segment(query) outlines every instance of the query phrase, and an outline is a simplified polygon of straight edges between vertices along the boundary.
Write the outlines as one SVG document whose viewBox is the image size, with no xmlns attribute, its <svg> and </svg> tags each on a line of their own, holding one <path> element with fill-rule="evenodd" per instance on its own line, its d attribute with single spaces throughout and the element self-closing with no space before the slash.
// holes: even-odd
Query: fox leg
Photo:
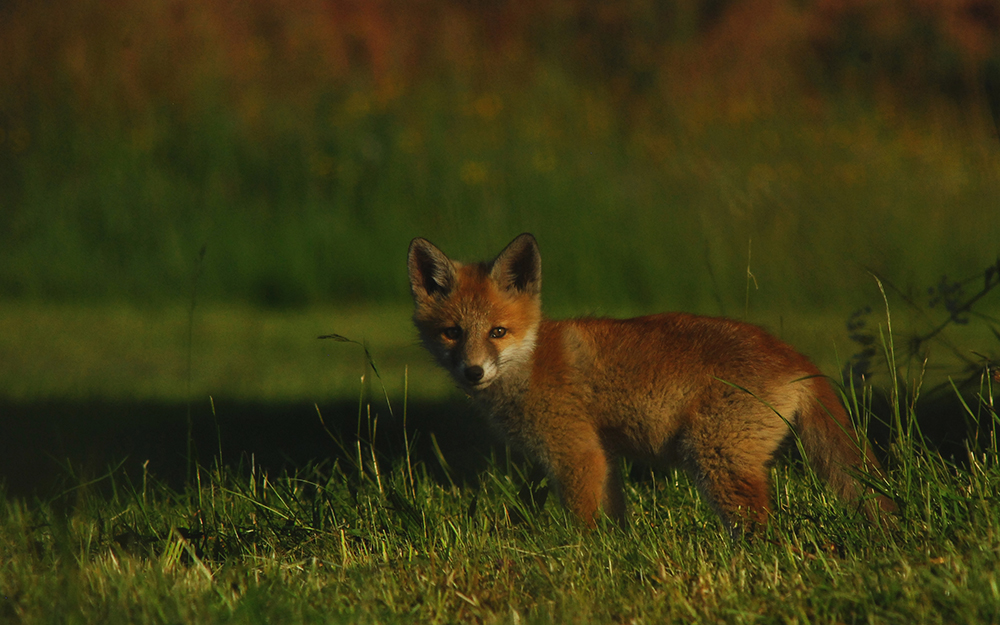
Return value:
<svg viewBox="0 0 1000 625">
<path fill-rule="evenodd" d="M 590 431 L 575 438 L 571 445 L 549 450 L 552 474 L 558 484 L 564 505 L 589 527 L 594 528 L 602 511 L 619 525 L 624 525 L 625 510 L 622 480 L 617 462 L 606 452 L 596 432 Z"/>
<path fill-rule="evenodd" d="M 731 465 L 706 468 L 702 466 L 698 480 L 700 489 L 720 515 L 727 526 L 737 532 L 748 531 L 752 532 L 757 526 L 766 525 L 770 511 L 769 482 L 766 469 L 762 466 L 757 468 L 745 467 L 737 468 Z"/>
<path fill-rule="evenodd" d="M 730 529 L 737 532 L 752 531 L 756 526 L 766 524 L 770 509 L 768 463 L 772 455 L 765 450 L 749 450 L 715 444 L 708 446 L 688 446 L 686 457 L 686 467 L 694 479 L 699 489 Z"/>
</svg>

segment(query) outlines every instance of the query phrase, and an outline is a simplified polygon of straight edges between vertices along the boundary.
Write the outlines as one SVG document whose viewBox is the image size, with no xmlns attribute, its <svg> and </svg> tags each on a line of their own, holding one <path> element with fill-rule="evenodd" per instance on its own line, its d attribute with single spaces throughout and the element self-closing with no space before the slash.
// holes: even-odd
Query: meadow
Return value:
<svg viewBox="0 0 1000 625">
<path fill-rule="evenodd" d="M 975 276 L 995 261 L 1000 229 L 1000 153 L 993 115 L 1000 115 L 1000 95 L 991 86 L 1000 73 L 980 50 L 980 23 L 944 2 L 927 3 L 941 14 L 938 30 L 920 39 L 928 15 L 894 13 L 895 38 L 883 40 L 882 15 L 775 1 L 745 29 L 741 2 L 716 15 L 708 1 L 598 8 L 582 2 L 471 7 L 433 1 L 422 7 L 293 0 L 282 13 L 273 2 L 253 2 L 240 11 L 222 2 L 144 1 L 115 11 L 93 0 L 68 7 L 14 3 L 6 9 L 0 76 L 0 296 L 7 300 L 119 302 L 155 307 L 209 300 L 279 308 L 405 303 L 408 291 L 401 258 L 411 237 L 425 236 L 458 258 L 485 258 L 524 230 L 538 236 L 545 261 L 546 303 L 552 315 L 680 309 L 767 321 L 834 310 L 842 318 L 877 299 L 870 271 L 908 291 Z M 933 54 L 933 73 L 920 60 Z"/>
<path fill-rule="evenodd" d="M 928 447 L 910 411 L 917 397 L 912 392 L 890 397 L 894 436 L 884 455 L 889 478 L 879 485 L 902 505 L 899 515 L 873 523 L 829 496 L 802 461 L 781 462 L 771 471 L 776 512 L 767 528 L 756 535 L 734 540 L 682 474 L 628 467 L 629 527 L 607 525 L 587 534 L 539 489 L 525 488 L 523 465 L 502 452 L 472 478 L 460 479 L 439 451 L 436 459 L 416 460 L 405 429 L 403 451 L 389 460 L 372 445 L 377 434 L 365 396 L 358 406 L 358 433 L 351 444 L 329 433 L 341 451 L 336 460 L 303 465 L 291 472 L 270 474 L 250 459 L 197 465 L 184 488 L 170 487 L 145 470 L 139 477 L 114 468 L 94 479 L 80 479 L 58 494 L 41 499 L 4 498 L 0 515 L 0 581 L 3 618 L 21 622 L 161 623 L 166 622 L 651 622 L 980 623 L 1000 619 L 1000 566 L 996 380 L 984 375 L 964 416 L 982 436 L 970 438 L 963 457 L 949 459 Z M 872 418 L 870 389 L 848 388 L 845 400 L 862 423 Z M 888 334 L 882 355 L 890 365 L 896 357 Z"/>
<path fill-rule="evenodd" d="M 872 523 L 831 496 L 793 451 L 772 469 L 775 515 L 761 534 L 734 540 L 684 474 L 628 465 L 629 527 L 605 525 L 587 534 L 542 487 L 527 485 L 524 460 L 483 438 L 483 426 L 462 403 L 412 400 L 408 383 L 391 393 L 382 382 L 398 374 L 356 345 L 329 343 L 355 363 L 355 406 L 319 401 L 308 418 L 219 399 L 195 411 L 198 451 L 184 447 L 183 401 L 167 405 L 158 416 L 139 402 L 139 419 L 163 421 L 146 449 L 138 445 L 110 464 L 64 462 L 46 487 L 15 495 L 5 488 L 0 507 L 0 615 L 14 622 L 504 622 L 658 622 L 979 623 L 1000 619 L 998 474 L 996 370 L 952 382 L 943 419 L 957 427 L 961 440 L 944 451 L 928 417 L 921 377 L 907 381 L 906 347 L 897 351 L 888 307 L 867 331 L 879 337 L 869 370 L 889 380 L 882 390 L 846 378 L 842 397 L 860 425 L 872 432 L 889 477 L 879 485 L 901 504 L 900 514 Z M 76 430 L 82 438 L 150 426 L 88 413 L 78 396 L 61 419 L 92 419 Z M 142 337 L 135 313 L 118 316 L 117 326 Z M 306 455 L 278 462 L 272 451 L 285 447 Z M 329 322 L 322 316 L 295 319 L 291 327 Z M 283 336 L 261 323 L 250 334 Z"/>
<path fill-rule="evenodd" d="M 602 3 L 568 0 L 515 3 L 155 0 L 33 3 L 19 0 L 0 5 L 0 520 L 0 622 L 690 622 L 947 623 L 1000 621 L 996 376 L 1000 335 L 1000 64 L 990 10 L 971 2 L 859 3 L 764 0 Z M 776 515 L 765 533 L 733 541 L 683 474 L 628 467 L 629 528 L 583 532 L 552 497 L 537 507 L 519 497 L 528 466 L 496 441 L 418 346 L 411 325 L 404 252 L 412 236 L 427 237 L 456 259 L 484 260 L 525 230 L 541 243 L 546 314 L 624 316 L 672 309 L 758 322 L 808 355 L 839 385 L 851 413 L 869 430 L 889 473 L 885 488 L 901 504 L 900 516 L 873 525 L 828 495 L 793 451 L 773 469 Z M 335 332 L 359 344 L 316 339 Z"/>
</svg>

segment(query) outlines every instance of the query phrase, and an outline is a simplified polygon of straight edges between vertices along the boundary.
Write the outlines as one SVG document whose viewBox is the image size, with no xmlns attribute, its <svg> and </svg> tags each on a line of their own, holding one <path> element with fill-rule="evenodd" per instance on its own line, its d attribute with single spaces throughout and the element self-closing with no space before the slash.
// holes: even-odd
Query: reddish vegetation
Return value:
<svg viewBox="0 0 1000 625">
<path fill-rule="evenodd" d="M 513 87 L 544 63 L 559 63 L 585 83 L 604 90 L 627 111 L 642 111 L 665 96 L 700 109 L 708 101 L 719 103 L 724 116 L 740 110 L 765 113 L 792 97 L 814 104 L 832 89 L 855 88 L 880 97 L 907 98 L 915 92 L 958 102 L 977 92 L 982 67 L 1000 56 L 1000 7 L 992 0 L 684 0 L 669 2 L 594 3 L 583 0 L 482 0 L 474 3 L 442 0 L 145 0 L 34 2 L 23 0 L 3 8 L 0 23 L 0 111 L 9 118 L 30 118 L 38 106 L 69 102 L 83 115 L 140 115 L 154 107 L 167 107 L 182 117 L 208 102 L 234 108 L 250 124 L 275 100 L 308 114 L 322 94 L 354 80 L 364 80 L 377 102 L 395 99 L 423 81 L 457 79 L 474 88 L 483 83 Z"/>
</svg>

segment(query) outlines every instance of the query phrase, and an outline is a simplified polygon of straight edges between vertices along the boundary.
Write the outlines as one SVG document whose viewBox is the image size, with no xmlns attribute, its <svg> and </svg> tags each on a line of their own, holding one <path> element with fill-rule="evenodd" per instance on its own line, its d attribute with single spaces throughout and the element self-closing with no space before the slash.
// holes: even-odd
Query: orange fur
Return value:
<svg viewBox="0 0 1000 625">
<path fill-rule="evenodd" d="M 867 493 L 848 471 L 881 471 L 869 448 L 865 452 L 830 384 L 806 358 L 760 328 L 733 320 L 670 313 L 623 320 L 588 318 L 557 321 L 542 319 L 540 298 L 541 270 L 537 244 L 530 234 L 522 234 L 490 262 L 467 265 L 451 260 L 425 239 L 415 238 L 409 249 L 408 266 L 415 305 L 414 322 L 426 347 L 486 414 L 503 435 L 542 462 L 560 490 L 563 503 L 587 525 L 593 527 L 602 512 L 623 523 L 625 507 L 618 457 L 624 456 L 662 466 L 680 466 L 688 471 L 705 497 L 731 527 L 749 527 L 766 521 L 770 510 L 768 468 L 794 427 L 813 466 L 843 498 L 858 500 Z M 874 499 L 883 511 L 895 510 L 892 500 L 880 495 Z"/>
</svg>

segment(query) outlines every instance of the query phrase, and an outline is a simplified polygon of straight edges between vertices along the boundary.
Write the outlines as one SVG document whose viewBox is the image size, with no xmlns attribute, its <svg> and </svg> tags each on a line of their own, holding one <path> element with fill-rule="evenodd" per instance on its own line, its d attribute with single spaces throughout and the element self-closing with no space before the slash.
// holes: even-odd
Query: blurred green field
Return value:
<svg viewBox="0 0 1000 625">
<path fill-rule="evenodd" d="M 586 99 L 542 112 L 527 106 L 553 97 L 553 76 L 541 76 L 513 101 L 496 99 L 506 118 L 483 120 L 474 107 L 482 95 L 455 92 L 440 109 L 420 99 L 377 114 L 360 111 L 350 125 L 322 125 L 291 138 L 287 150 L 241 143 L 241 138 L 207 132 L 223 120 L 212 117 L 163 135 L 161 149 L 147 149 L 123 136 L 91 136 L 89 129 L 35 138 L 34 148 L 15 161 L 21 184 L 5 188 L 0 274 L 0 290 L 7 298 L 70 301 L 186 302 L 197 270 L 199 297 L 274 308 L 406 301 L 405 248 L 412 236 L 425 236 L 461 259 L 492 255 L 521 231 L 533 231 L 542 245 L 547 303 L 561 310 L 603 306 L 619 309 L 677 308 L 734 315 L 743 311 L 748 267 L 760 287 L 754 305 L 782 312 L 851 309 L 868 302 L 861 294 L 870 269 L 912 288 L 935 282 L 942 274 L 964 279 L 995 261 L 1000 237 L 1000 144 L 988 137 L 952 136 L 953 128 L 920 128 L 919 142 L 870 111 L 852 109 L 842 118 L 769 119 L 711 126 L 697 131 L 624 138 L 610 130 L 588 132 L 591 115 L 612 117 L 611 110 L 588 111 Z M 422 136 L 419 148 L 406 143 L 414 132 Z M 320 137 L 334 147 L 326 151 L 312 144 Z M 329 169 L 316 169 L 315 159 L 329 159 Z M 229 158 L 251 152 L 256 161 Z M 465 103 L 474 112 L 454 114 Z"/>
<path fill-rule="evenodd" d="M 298 145 L 288 154 L 262 153 L 255 174 L 219 155 L 251 147 L 195 131 L 189 138 L 197 148 L 186 167 L 204 163 L 207 178 L 196 183 L 174 169 L 178 164 L 114 137 L 75 142 L 75 159 L 96 164 L 90 176 L 39 176 L 64 149 L 65 137 L 43 141 L 18 164 L 26 177 L 0 236 L 0 292 L 4 292 L 1 387 L 7 396 L 178 397 L 186 393 L 187 307 L 197 302 L 192 349 L 192 393 L 274 398 L 352 396 L 364 364 L 359 348 L 314 340 L 331 331 L 369 342 L 393 392 L 400 392 L 403 364 L 413 364 L 410 393 L 438 397 L 447 386 L 412 344 L 404 254 L 410 237 L 425 235 L 457 259 L 480 259 L 494 254 L 520 231 L 534 231 L 542 248 L 545 308 L 550 316 L 631 315 L 671 309 L 743 318 L 766 326 L 813 357 L 832 376 L 857 349 L 844 325 L 853 311 L 884 308 L 871 271 L 893 283 L 916 307 L 894 302 L 914 334 L 932 326 L 944 311 L 928 309 L 938 283 L 972 280 L 996 260 L 1000 238 L 1000 147 L 944 128 L 921 128 L 920 142 L 871 113 L 854 108 L 841 119 L 776 119 L 710 127 L 697 134 L 643 137 L 661 148 L 641 150 L 619 136 L 561 128 L 554 138 L 530 138 L 523 127 L 536 123 L 532 111 L 512 111 L 551 88 L 539 82 L 520 101 L 492 103 L 511 117 L 506 123 L 461 113 L 427 136 L 420 150 L 407 147 L 403 110 L 360 115 L 356 124 L 318 129 L 348 152 L 334 159 L 344 175 L 329 181 L 314 171 L 308 146 Z M 957 349 L 995 355 L 996 340 L 981 326 Z M 376 166 L 379 174 L 344 183 L 345 171 Z M 368 163 L 359 146 L 377 140 L 379 161 Z M 583 125 L 585 103 L 567 104 L 571 119 Z M 431 107 L 418 113 L 427 124 L 445 114 Z M 225 194 L 210 180 L 227 181 Z M 996 307 L 995 295 L 980 304 Z"/>
<path fill-rule="evenodd" d="M 447 388 L 443 377 L 435 375 L 424 352 L 416 344 L 409 325 L 409 311 L 403 308 L 327 309 L 314 308 L 297 312 L 267 312 L 244 307 L 214 306 L 196 310 L 193 326 L 189 326 L 188 310 L 179 307 L 143 308 L 102 305 L 54 305 L 24 304 L 0 306 L 0 393 L 6 400 L 37 401 L 42 399 L 183 402 L 191 398 L 200 402 L 208 397 L 275 402 L 294 401 L 319 402 L 360 396 L 363 374 L 379 389 L 360 346 L 316 339 L 319 335 L 336 332 L 367 343 L 393 400 L 402 399 L 405 373 L 409 367 L 410 396 L 416 398 L 439 397 Z M 188 328 L 192 329 L 189 351 Z"/>
<path fill-rule="evenodd" d="M 410 321 L 410 306 L 312 307 L 294 311 L 268 310 L 240 305 L 211 304 L 196 308 L 190 324 L 189 310 L 179 306 L 147 307 L 95 304 L 25 302 L 0 304 L 0 398 L 22 403 L 48 400 L 81 401 L 202 402 L 210 397 L 256 402 L 300 402 L 351 401 L 364 392 L 381 398 L 383 386 L 391 401 L 400 406 L 405 396 L 415 400 L 439 400 L 461 396 L 418 343 Z M 912 384 L 923 374 L 927 387 L 980 374 L 985 357 L 997 350 L 997 339 L 987 323 L 952 324 L 913 354 L 907 353 L 908 337 L 923 335 L 948 318 L 947 312 L 908 309 L 898 297 L 892 297 L 892 324 L 900 345 L 899 373 Z M 858 334 L 877 338 L 886 325 L 884 308 L 859 317 L 841 316 L 840 312 L 751 316 L 751 321 L 759 323 L 811 357 L 825 373 L 837 381 L 848 366 L 867 369 L 869 382 L 887 385 L 883 356 L 877 352 L 866 367 L 858 359 L 865 346 L 856 341 Z M 366 345 L 381 377 L 375 378 L 361 346 L 316 338 L 334 332 Z M 874 299 L 881 296 L 872 279 L 865 295 Z M 997 293 L 988 294 L 986 310 L 995 304 Z M 609 306 L 602 311 L 612 314 L 628 313 Z M 847 327 L 860 319 L 865 327 Z"/>
<path fill-rule="evenodd" d="M 913 333 L 934 325 L 926 313 L 938 287 L 976 279 L 1000 254 L 1000 77 L 995 38 L 977 15 L 936 0 L 915 11 L 775 1 L 746 21 L 752 2 L 594 3 L 347 3 L 331 0 L 251 3 L 239 10 L 223 2 L 145 1 L 112 8 L 104 3 L 8 3 L 0 12 L 0 174 L 0 308 L 4 317 L 1 392 L 17 398 L 43 395 L 176 397 L 187 392 L 187 308 L 196 302 L 190 392 L 276 397 L 348 395 L 364 366 L 352 346 L 320 344 L 312 336 L 332 332 L 368 339 L 395 392 L 405 363 L 420 377 L 427 363 L 410 345 L 405 249 L 412 236 L 428 237 L 457 259 L 490 257 L 521 231 L 533 231 L 542 246 L 545 307 L 549 315 L 627 315 L 669 310 L 726 315 L 763 323 L 835 373 L 855 349 L 843 324 L 860 308 L 884 308 L 870 273 L 898 287 L 901 314 L 913 316 Z M 989 352 L 995 344 L 987 325 L 957 350 Z M 432 375 L 411 386 L 411 393 L 440 394 L 443 382 Z"/>
<path fill-rule="evenodd" d="M 0 85 L 0 298 L 22 300 L 187 304 L 196 272 L 201 299 L 282 308 L 406 302 L 403 252 L 412 236 L 425 236 L 459 257 L 488 256 L 521 231 L 534 231 L 544 251 L 547 303 L 557 311 L 679 309 L 735 315 L 744 310 L 748 267 L 760 286 L 754 305 L 781 315 L 846 312 L 866 303 L 867 268 L 907 287 L 924 288 L 944 274 L 956 279 L 977 273 L 996 259 L 1000 237 L 1000 147 L 989 112 L 994 93 L 969 76 L 990 76 L 991 58 L 966 52 L 981 33 L 976 19 L 957 13 L 956 22 L 928 22 L 934 37 L 915 38 L 927 15 L 902 13 L 891 40 L 880 29 L 879 15 L 777 2 L 750 27 L 740 19 L 741 3 L 686 2 L 670 8 L 647 2 L 599 10 L 585 3 L 541 3 L 529 10 L 430 3 L 420 8 L 298 0 L 281 9 L 265 1 L 233 14 L 224 2 L 139 2 L 117 11 L 95 1 L 68 6 L 15 3 L 6 8 Z M 927 68 L 914 53 L 941 60 Z M 927 9 L 950 15 L 947 2 Z M 40 39 L 50 52 L 35 54 Z"/>
</svg>

